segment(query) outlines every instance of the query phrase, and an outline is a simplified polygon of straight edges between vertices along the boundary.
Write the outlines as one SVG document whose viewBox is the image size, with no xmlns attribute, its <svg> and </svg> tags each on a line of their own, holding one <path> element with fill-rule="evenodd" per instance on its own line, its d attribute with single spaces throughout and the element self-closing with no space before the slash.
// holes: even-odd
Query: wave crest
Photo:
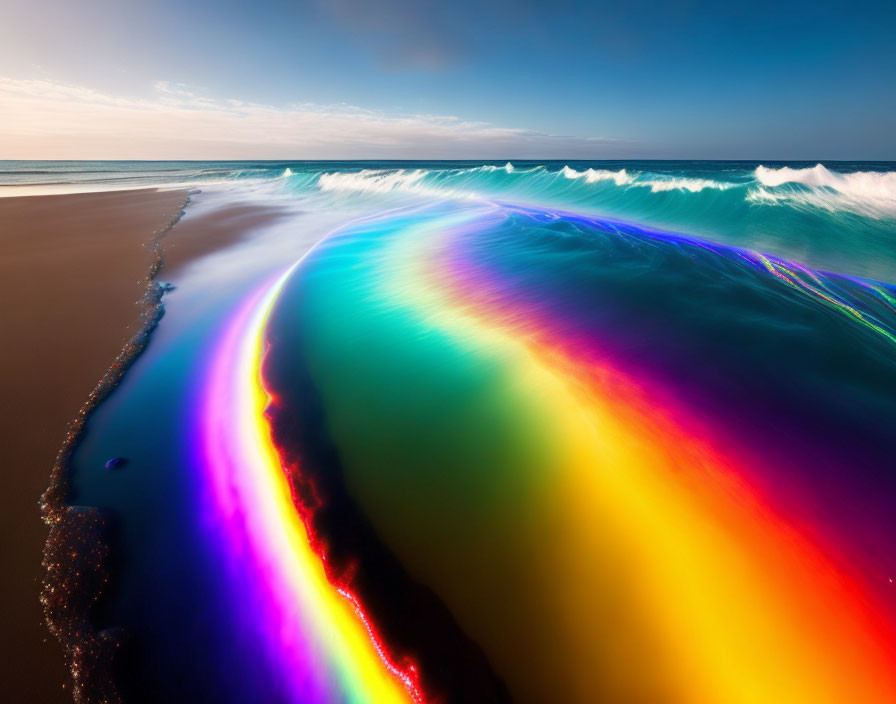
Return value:
<svg viewBox="0 0 896 704">
<path fill-rule="evenodd" d="M 467 171 L 471 173 L 479 171 L 486 172 L 492 172 L 503 171 L 507 173 L 514 173 L 515 169 L 514 165 L 509 161 L 504 166 L 486 165 L 472 168 Z"/>
<path fill-rule="evenodd" d="M 431 172 L 425 169 L 404 170 L 406 169 L 389 170 L 365 169 L 357 172 L 338 172 L 322 173 L 318 180 L 318 187 L 323 191 L 349 191 L 380 194 L 394 192 L 401 192 L 432 197 L 465 199 L 477 197 L 475 193 L 453 189 L 437 187 L 425 184 L 424 180 Z"/>
<path fill-rule="evenodd" d="M 846 173 L 832 172 L 819 162 L 815 167 L 799 169 L 788 167 L 775 168 L 759 165 L 754 173 L 756 179 L 762 186 L 751 193 L 751 199 L 758 202 L 774 203 L 787 202 L 792 204 L 818 207 L 831 211 L 848 211 L 879 218 L 896 214 L 896 172 L 881 172 L 861 171 Z M 787 186 L 792 186 L 787 190 L 781 190 Z"/>
<path fill-rule="evenodd" d="M 624 167 L 618 171 L 604 170 L 597 170 L 590 168 L 584 171 L 578 171 L 568 166 L 564 166 L 560 171 L 567 179 L 575 179 L 584 178 L 584 182 L 591 183 L 605 181 L 614 181 L 617 186 L 629 185 L 633 182 L 635 177 L 631 176 Z"/>
<path fill-rule="evenodd" d="M 736 184 L 711 180 L 710 179 L 673 177 L 667 178 L 637 181 L 632 184 L 638 186 L 650 187 L 651 192 L 655 193 L 662 192 L 666 192 L 675 190 L 696 193 L 707 189 L 726 190 L 735 186 Z"/>
</svg>

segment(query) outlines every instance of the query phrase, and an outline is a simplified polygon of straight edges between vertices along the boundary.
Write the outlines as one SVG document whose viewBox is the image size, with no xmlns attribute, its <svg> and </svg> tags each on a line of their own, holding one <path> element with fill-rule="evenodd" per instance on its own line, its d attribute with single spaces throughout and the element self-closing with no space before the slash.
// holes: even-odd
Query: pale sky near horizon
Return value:
<svg viewBox="0 0 896 704">
<path fill-rule="evenodd" d="M 377 0 L 140 1 L 132 0 L 0 0 L 0 158 L 142 159 L 585 158 L 896 159 L 896 5 L 882 2 L 759 2 L 739 4 L 683 0 L 637 3 L 572 0 L 433 1 Z"/>
</svg>

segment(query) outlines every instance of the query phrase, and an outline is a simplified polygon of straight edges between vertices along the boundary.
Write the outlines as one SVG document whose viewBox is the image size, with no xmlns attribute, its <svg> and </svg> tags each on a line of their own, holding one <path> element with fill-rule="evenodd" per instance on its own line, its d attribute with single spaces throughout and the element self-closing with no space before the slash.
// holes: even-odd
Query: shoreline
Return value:
<svg viewBox="0 0 896 704">
<path fill-rule="evenodd" d="M 0 383 L 5 401 L 2 442 L 7 463 L 6 510 L 0 514 L 0 557 L 7 578 L 2 582 L 0 608 L 7 656 L 0 665 L 7 695 L 14 701 L 72 701 L 62 653 L 47 630 L 38 596 L 43 574 L 40 555 L 48 536 L 37 506 L 69 423 L 132 332 L 140 312 L 134 301 L 143 294 L 140 284 L 155 258 L 145 244 L 181 210 L 187 191 L 159 193 L 150 188 L 126 193 L 103 193 L 0 199 L 0 293 L 6 303 L 3 320 L 5 344 L 0 347 L 0 363 L 7 371 Z"/>
<path fill-rule="evenodd" d="M 182 221 L 190 200 L 188 190 L 139 189 L 0 198 L 0 238 L 5 248 L 0 263 L 0 291 L 12 305 L 4 324 L 9 342 L 0 348 L 0 360 L 11 373 L 4 376 L 3 393 L 8 400 L 5 444 L 11 471 L 0 558 L 7 572 L 0 612 L 7 622 L 8 657 L 2 666 L 7 692 L 14 700 L 69 702 L 79 691 L 115 693 L 81 665 L 109 661 L 116 634 L 94 632 L 86 613 L 109 580 L 102 567 L 106 556 L 105 521 L 97 509 L 67 506 L 67 465 L 93 409 L 109 395 L 150 340 L 152 331 L 164 314 L 163 296 L 167 288 L 158 273 L 177 274 L 190 263 L 245 238 L 251 230 L 279 216 L 275 209 L 238 204 Z M 63 642 L 64 655 L 53 642 L 51 631 Z"/>
<path fill-rule="evenodd" d="M 116 654 L 123 644 L 120 629 L 96 629 L 91 618 L 91 609 L 104 596 L 111 577 L 105 566 L 112 553 L 110 534 L 114 531 L 105 512 L 97 507 L 68 504 L 70 461 L 80 442 L 92 412 L 114 392 L 129 369 L 146 348 L 165 313 L 163 298 L 171 284 L 158 281 L 159 273 L 176 274 L 205 255 L 236 243 L 253 229 L 278 217 L 278 211 L 259 206 L 231 205 L 188 221 L 175 231 L 190 204 L 189 190 L 178 214 L 145 245 L 154 253 L 154 259 L 146 274 L 138 328 L 112 363 L 70 423 L 52 471 L 48 488 L 41 496 L 40 505 L 43 520 L 50 528 L 43 554 L 44 579 L 40 597 L 47 627 L 62 645 L 71 679 L 75 701 L 121 701 L 114 672 Z"/>
<path fill-rule="evenodd" d="M 167 287 L 154 280 L 164 264 L 161 240 L 182 218 L 191 201 L 187 193 L 178 213 L 144 245 L 152 251 L 152 262 L 145 276 L 137 329 L 113 361 L 69 424 L 51 473 L 47 489 L 41 496 L 39 504 L 43 520 L 50 528 L 43 554 L 42 566 L 45 570 L 40 597 L 47 628 L 61 644 L 72 682 L 72 696 L 76 702 L 99 697 L 104 702 L 120 701 L 109 669 L 119 643 L 115 633 L 97 630 L 91 622 L 90 609 L 100 599 L 109 580 L 104 565 L 111 551 L 106 538 L 109 523 L 100 508 L 68 505 L 70 461 L 84 434 L 85 426 L 91 414 L 117 387 L 130 367 L 148 344 L 152 333 L 164 315 L 162 299 Z"/>
</svg>

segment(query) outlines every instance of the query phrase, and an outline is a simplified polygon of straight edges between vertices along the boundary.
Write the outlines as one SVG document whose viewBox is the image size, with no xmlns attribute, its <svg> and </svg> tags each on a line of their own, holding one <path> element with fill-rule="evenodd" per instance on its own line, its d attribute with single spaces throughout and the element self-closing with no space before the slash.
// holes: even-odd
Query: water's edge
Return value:
<svg viewBox="0 0 896 704">
<path fill-rule="evenodd" d="M 105 565 L 110 553 L 108 518 L 96 507 L 68 505 L 70 462 L 84 436 L 86 424 L 93 412 L 121 383 L 127 371 L 146 348 L 165 311 L 162 299 L 168 287 L 155 279 L 165 265 L 163 239 L 183 217 L 191 201 L 188 194 L 176 215 L 144 245 L 152 252 L 153 260 L 144 277 L 144 292 L 138 317 L 138 328 L 113 361 L 70 423 L 50 474 L 49 484 L 39 501 L 41 517 L 50 529 L 43 553 L 42 565 L 45 571 L 41 586 L 40 599 L 47 628 L 60 642 L 72 680 L 72 693 L 75 701 L 117 702 L 121 700 L 111 670 L 114 652 L 120 647 L 120 637 L 115 629 L 97 630 L 91 622 L 91 610 L 102 595 L 110 579 Z"/>
</svg>

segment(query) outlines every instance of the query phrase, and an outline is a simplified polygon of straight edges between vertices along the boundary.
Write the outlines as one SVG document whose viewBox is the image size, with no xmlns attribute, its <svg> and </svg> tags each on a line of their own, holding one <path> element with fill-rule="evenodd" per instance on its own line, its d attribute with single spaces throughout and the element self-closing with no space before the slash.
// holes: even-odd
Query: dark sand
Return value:
<svg viewBox="0 0 896 704">
<path fill-rule="evenodd" d="M 186 192 L 148 190 L 0 198 L 0 322 L 2 326 L 0 389 L 0 445 L 4 458 L 3 503 L 0 518 L 0 684 L 3 701 L 60 702 L 71 701 L 61 648 L 47 632 L 38 598 L 42 572 L 40 562 L 48 528 L 40 521 L 37 500 L 45 489 L 67 425 L 139 324 L 140 300 L 145 291 L 145 277 L 156 255 L 147 245 L 177 217 L 186 201 Z M 276 212 L 245 206 L 236 206 L 204 216 L 185 220 L 162 238 L 165 261 L 163 280 L 195 258 L 240 239 L 250 229 L 278 216 Z"/>
</svg>

